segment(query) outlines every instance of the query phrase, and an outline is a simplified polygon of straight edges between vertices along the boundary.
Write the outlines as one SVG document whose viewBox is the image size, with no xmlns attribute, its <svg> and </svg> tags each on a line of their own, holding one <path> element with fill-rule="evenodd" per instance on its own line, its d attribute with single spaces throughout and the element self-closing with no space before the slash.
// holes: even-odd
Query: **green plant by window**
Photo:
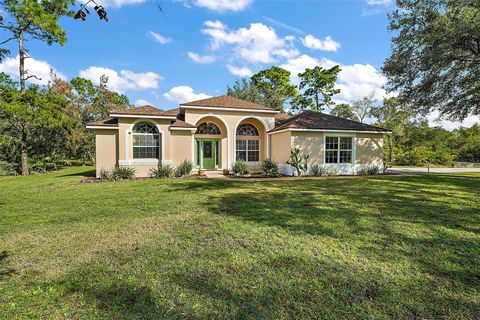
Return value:
<svg viewBox="0 0 480 320">
<path fill-rule="evenodd" d="M 156 168 L 154 168 L 150 169 L 150 177 L 155 178 L 168 178 L 172 176 L 174 172 L 174 169 L 168 165 L 160 165 Z"/>
<path fill-rule="evenodd" d="M 179 164 L 179 165 L 176 170 L 176 175 L 180 177 L 183 177 L 190 176 L 190 174 L 193 168 L 193 164 L 191 161 L 185 160 Z"/>
<path fill-rule="evenodd" d="M 309 155 L 305 155 L 301 156 L 300 154 L 300 150 L 296 147 L 295 149 L 291 151 L 290 157 L 286 164 L 288 164 L 292 165 L 295 169 L 297 173 L 298 176 L 302 176 L 307 174 L 308 168 L 308 163 Z"/>
<path fill-rule="evenodd" d="M 127 166 L 117 166 L 113 169 L 112 170 L 111 175 L 111 179 L 114 180 L 124 180 L 131 179 L 135 178 L 135 172 L 136 172 L 135 168 Z"/>
<path fill-rule="evenodd" d="M 235 176 L 245 175 L 249 173 L 248 168 L 246 162 L 242 160 L 237 160 L 233 165 L 231 170 Z"/>
<path fill-rule="evenodd" d="M 106 169 L 102 168 L 99 172 L 99 177 L 100 179 L 108 181 L 112 179 L 112 175 L 110 171 Z"/>
<path fill-rule="evenodd" d="M 313 175 L 316 176 L 325 176 L 327 174 L 327 170 L 325 166 L 321 166 L 317 164 L 315 164 L 311 166 L 311 170 Z"/>
<path fill-rule="evenodd" d="M 338 173 L 337 169 L 333 168 L 327 168 L 325 174 L 327 176 L 334 176 L 338 175 Z"/>
<path fill-rule="evenodd" d="M 376 175 L 380 173 L 381 172 L 381 168 L 379 166 L 373 165 L 366 165 L 362 167 L 357 171 L 357 174 L 362 176 L 367 175 Z"/>
<path fill-rule="evenodd" d="M 280 174 L 277 162 L 271 159 L 266 159 L 261 162 L 262 167 L 262 170 L 264 174 L 264 175 L 274 177 L 279 176 Z"/>
</svg>

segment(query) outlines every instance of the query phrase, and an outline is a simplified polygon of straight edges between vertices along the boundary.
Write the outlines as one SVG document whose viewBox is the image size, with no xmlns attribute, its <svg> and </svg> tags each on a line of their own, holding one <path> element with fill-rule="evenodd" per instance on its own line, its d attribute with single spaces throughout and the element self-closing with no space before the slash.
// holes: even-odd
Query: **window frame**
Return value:
<svg viewBox="0 0 480 320">
<path fill-rule="evenodd" d="M 323 159 L 324 164 L 329 165 L 354 165 L 356 161 L 356 135 L 347 133 L 330 133 L 328 134 L 324 134 L 323 143 L 324 141 L 324 154 Z M 327 149 L 327 138 L 337 138 L 337 149 Z M 351 142 L 351 149 L 341 149 L 341 138 L 349 138 Z M 327 151 L 336 151 L 336 162 L 327 162 Z M 341 162 L 341 153 L 349 150 L 351 158 L 349 162 Z"/>
<path fill-rule="evenodd" d="M 131 131 L 132 135 L 132 157 L 133 161 L 144 160 L 162 160 L 162 137 L 161 133 L 156 124 L 146 121 L 135 123 Z M 146 158 L 142 157 L 135 157 L 135 148 L 156 148 L 157 150 L 158 157 L 151 158 L 151 157 Z M 135 136 L 149 136 L 158 137 L 156 146 L 135 145 Z M 135 132 L 135 127 L 146 124 L 154 128 L 154 133 L 149 133 Z"/>
</svg>

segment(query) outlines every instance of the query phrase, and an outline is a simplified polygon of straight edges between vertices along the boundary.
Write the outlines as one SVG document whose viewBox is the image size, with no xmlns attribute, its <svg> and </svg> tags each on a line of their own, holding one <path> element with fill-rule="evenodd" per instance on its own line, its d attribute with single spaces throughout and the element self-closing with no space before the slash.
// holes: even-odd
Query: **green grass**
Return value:
<svg viewBox="0 0 480 320">
<path fill-rule="evenodd" d="M 480 314 L 480 174 L 430 175 L 264 181 L 171 179 L 80 184 L 81 177 L 93 168 L 74 167 L 59 172 L 28 177 L 0 177 L 0 253 L 0 315 L 0 319 L 239 319 L 388 319 L 476 319 Z"/>
</svg>

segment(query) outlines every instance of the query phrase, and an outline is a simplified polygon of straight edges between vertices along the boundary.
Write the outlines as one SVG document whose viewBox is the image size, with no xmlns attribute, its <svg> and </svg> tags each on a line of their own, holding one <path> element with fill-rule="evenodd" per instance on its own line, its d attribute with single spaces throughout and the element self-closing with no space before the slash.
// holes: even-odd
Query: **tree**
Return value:
<svg viewBox="0 0 480 320">
<path fill-rule="evenodd" d="M 351 120 L 355 121 L 359 121 L 359 119 L 352 106 L 348 104 L 339 104 L 334 107 L 330 113 L 331 115 Z"/>
<path fill-rule="evenodd" d="M 26 88 L 25 84 L 28 79 L 36 76 L 32 74 L 28 74 L 28 70 L 25 70 L 25 59 L 29 58 L 28 51 L 24 45 L 27 36 L 45 42 L 50 45 L 54 43 L 58 43 L 63 46 L 66 41 L 66 32 L 59 26 L 59 21 L 62 16 L 73 14 L 69 9 L 70 4 L 74 4 L 75 0 L 44 0 L 40 1 L 34 0 L 3 0 L 1 3 L 3 9 L 7 14 L 8 19 L 0 21 L 0 27 L 8 31 L 11 37 L 1 43 L 3 44 L 15 39 L 18 43 L 20 89 L 23 94 Z"/>
<path fill-rule="evenodd" d="M 354 112 L 357 116 L 359 122 L 363 123 L 364 119 L 370 115 L 373 108 L 374 108 L 374 104 L 376 100 L 374 97 L 375 92 L 373 92 L 368 95 L 358 100 L 354 101 L 352 107 Z"/>
<path fill-rule="evenodd" d="M 300 90 L 306 89 L 303 95 L 298 98 L 294 106 L 295 108 L 306 109 L 311 109 L 318 112 L 322 111 L 324 106 L 328 107 L 333 104 L 332 97 L 340 92 L 340 90 L 334 88 L 336 80 L 340 71 L 342 71 L 338 65 L 328 69 L 317 66 L 312 69 L 307 68 L 303 73 L 299 73 L 298 75 L 301 79 L 299 87 Z"/>
<path fill-rule="evenodd" d="M 393 162 L 394 150 L 394 146 L 400 144 L 400 139 L 404 134 L 408 123 L 412 121 L 412 119 L 415 115 L 410 105 L 400 103 L 398 98 L 394 97 L 384 99 L 383 104 L 380 106 L 376 107 L 371 110 L 371 114 L 376 120 L 376 125 L 383 127 L 392 131 L 385 139 L 385 143 L 388 147 L 387 149 L 389 162 Z"/>
<path fill-rule="evenodd" d="M 273 65 L 271 68 L 258 72 L 251 77 L 251 82 L 258 90 L 264 98 L 265 104 L 279 111 L 283 111 L 284 105 L 287 101 L 293 102 L 298 95 L 296 86 L 290 84 L 290 72 L 282 68 Z"/>
<path fill-rule="evenodd" d="M 268 101 L 256 86 L 250 81 L 246 79 L 242 79 L 240 80 L 236 80 L 233 87 L 227 86 L 227 95 L 240 99 L 263 105 L 269 105 Z"/>
<path fill-rule="evenodd" d="M 388 78 L 388 89 L 401 92 L 403 101 L 411 103 L 417 111 L 424 115 L 433 110 L 438 109 L 441 116 L 456 120 L 464 120 L 469 114 L 480 115 L 480 45 L 480 5 L 478 0 L 397 0 L 397 8 L 389 17 L 390 21 L 389 30 L 395 32 L 392 42 L 393 49 L 391 55 L 384 63 L 383 70 Z"/>
<path fill-rule="evenodd" d="M 66 106 L 66 100 L 47 89 L 41 89 L 37 86 L 31 86 L 27 88 L 22 92 L 18 91 L 17 86 L 18 84 L 14 82 L 6 75 L 2 73 L 0 76 L 0 118 L 5 126 L 2 131 L 15 139 L 19 143 L 21 167 L 22 175 L 29 175 L 28 158 L 29 148 L 32 144 L 34 140 L 38 138 L 37 133 L 37 128 L 56 128 L 64 126 L 68 120 L 63 113 Z M 51 135 L 47 139 L 53 139 Z"/>
</svg>

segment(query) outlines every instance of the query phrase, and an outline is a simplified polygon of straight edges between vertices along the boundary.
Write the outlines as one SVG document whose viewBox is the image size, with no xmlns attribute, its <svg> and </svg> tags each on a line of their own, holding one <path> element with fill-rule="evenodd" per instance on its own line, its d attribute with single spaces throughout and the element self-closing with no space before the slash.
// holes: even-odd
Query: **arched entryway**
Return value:
<svg viewBox="0 0 480 320">
<path fill-rule="evenodd" d="M 195 140 L 194 153 L 195 151 L 195 166 L 202 169 L 211 170 L 221 169 L 227 166 L 228 138 L 228 131 L 224 122 L 220 119 L 214 116 L 207 116 L 198 120 L 196 124 L 197 130 L 194 136 Z"/>
</svg>

